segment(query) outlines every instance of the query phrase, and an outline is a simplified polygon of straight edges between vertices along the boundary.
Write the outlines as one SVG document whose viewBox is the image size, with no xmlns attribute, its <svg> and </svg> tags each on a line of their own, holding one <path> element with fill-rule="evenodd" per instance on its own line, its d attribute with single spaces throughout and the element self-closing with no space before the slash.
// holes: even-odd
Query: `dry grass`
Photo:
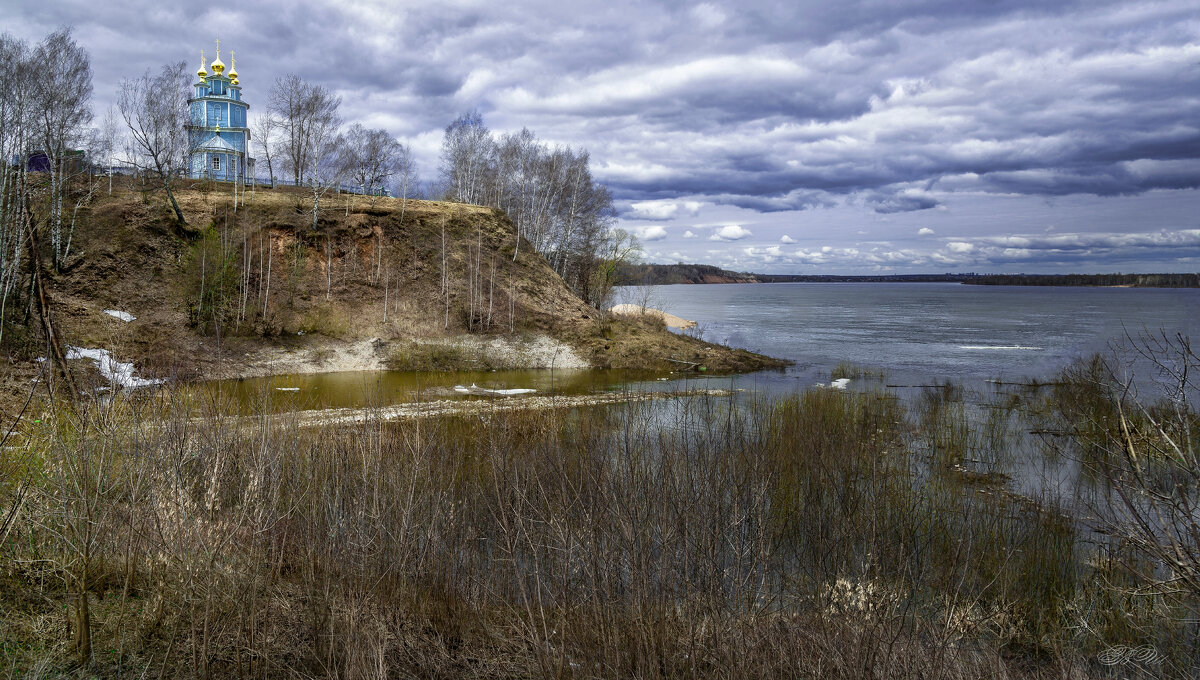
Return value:
<svg viewBox="0 0 1200 680">
<path fill-rule="evenodd" d="M 1188 633 L 1187 624 L 1117 625 L 1127 612 L 1137 573 L 1088 549 L 1059 509 L 1013 498 L 984 496 L 928 458 L 926 446 L 950 410 L 912 414 L 892 394 L 816 390 L 770 403 L 715 397 L 569 411 L 494 411 L 390 423 L 369 416 L 355 426 L 306 427 L 285 417 L 231 418 L 229 405 L 179 389 L 144 399 L 53 405 L 5 457 L 0 510 L 26 494 L 0 559 L 0 656 L 15 675 L 67 673 L 177 677 L 616 677 L 1065 678 L 1106 676 L 1094 656 L 1108 644 L 1156 644 L 1169 658 L 1153 668 L 1164 676 L 1196 654 L 1195 638 L 1170 648 L 1163 642 Z M 1138 618 L 1179 611 L 1174 600 L 1142 595 Z M 80 660 L 79 622 L 87 620 L 91 650 Z M 1004 437 L 968 433 L 977 446 L 1004 446 Z"/>
</svg>

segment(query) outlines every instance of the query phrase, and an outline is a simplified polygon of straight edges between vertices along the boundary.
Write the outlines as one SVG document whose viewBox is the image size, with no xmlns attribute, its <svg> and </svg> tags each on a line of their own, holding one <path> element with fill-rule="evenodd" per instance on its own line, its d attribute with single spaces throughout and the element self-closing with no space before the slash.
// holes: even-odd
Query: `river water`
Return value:
<svg viewBox="0 0 1200 680">
<path fill-rule="evenodd" d="M 684 318 L 697 321 L 705 339 L 792 360 L 797 363 L 786 371 L 762 373 L 739 379 L 772 391 L 828 380 L 831 369 L 844 362 L 884 372 L 889 383 L 923 384 L 947 380 L 966 383 L 994 380 L 1047 379 L 1075 359 L 1106 351 L 1126 337 L 1148 332 L 1200 334 L 1200 289 L 975 286 L 952 283 L 782 283 L 772 284 L 676 285 L 655 287 L 652 305 Z"/>
<path fill-rule="evenodd" d="M 795 283 L 661 286 L 652 291 L 653 306 L 698 323 L 705 339 L 792 360 L 796 364 L 784 370 L 708 380 L 771 396 L 794 393 L 817 384 L 830 384 L 832 370 L 844 362 L 871 372 L 871 377 L 851 379 L 846 389 L 869 390 L 886 385 L 892 393 L 916 407 L 930 393 L 926 386 L 951 382 L 963 388 L 961 397 L 972 428 L 980 432 L 1011 383 L 1051 380 L 1073 362 L 1100 353 L 1117 352 L 1143 396 L 1165 393 L 1154 365 L 1123 348 L 1146 334 L 1200 336 L 1200 290 L 1060 287 L 999 287 L 941 283 Z M 964 463 L 975 472 L 1001 472 L 1011 477 L 1010 489 L 1034 498 L 1052 499 L 1066 507 L 1077 502 L 1081 489 L 1095 489 L 1081 481 L 1079 465 L 1068 456 L 1046 454 L 1060 443 L 1032 435 L 1030 422 L 1014 420 L 1000 449 L 968 453 Z M 982 466 L 970 458 L 989 458 Z"/>
<path fill-rule="evenodd" d="M 1128 334 L 1163 331 L 1188 335 L 1200 333 L 1200 289 L 1000 287 L 932 283 L 663 285 L 652 289 L 650 305 L 697 322 L 704 339 L 792 360 L 794 365 L 786 369 L 729 377 L 687 376 L 709 387 L 733 387 L 760 394 L 780 395 L 830 382 L 833 369 L 843 362 L 869 370 L 883 378 L 852 382 L 851 388 L 882 382 L 897 389 L 951 381 L 973 388 L 990 380 L 1013 381 L 1050 378 L 1074 359 L 1105 351 Z M 532 388 L 543 394 L 576 394 L 616 389 L 679 389 L 678 374 L 607 371 L 505 371 L 470 373 L 367 372 L 296 375 L 215 383 L 245 411 L 366 406 L 421 399 L 460 398 L 452 386 L 477 384 L 488 388 Z M 631 298 L 643 291 L 625 290 L 617 295 Z"/>
</svg>

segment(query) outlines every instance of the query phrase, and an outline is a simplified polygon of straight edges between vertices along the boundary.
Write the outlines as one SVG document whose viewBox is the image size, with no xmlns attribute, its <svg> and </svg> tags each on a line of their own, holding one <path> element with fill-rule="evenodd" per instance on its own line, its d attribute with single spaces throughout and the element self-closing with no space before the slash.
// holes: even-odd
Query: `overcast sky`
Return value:
<svg viewBox="0 0 1200 680">
<path fill-rule="evenodd" d="M 203 48 L 211 61 L 218 32 L 225 63 L 233 48 L 246 100 L 261 104 L 274 78 L 291 71 L 340 92 L 346 121 L 386 128 L 417 151 L 425 179 L 434 177 L 443 128 L 460 113 L 477 107 L 495 132 L 529 128 L 544 140 L 588 149 L 594 173 L 615 194 L 621 226 L 640 235 L 649 260 L 703 262 L 748 271 L 806 273 L 1200 271 L 1200 10 L 1194 0 L 1049 2 L 1045 0 L 918 0 L 739 2 L 457 2 L 419 3 L 209 2 L 9 0 L 0 29 L 32 41 L 65 24 L 92 56 L 98 111 L 113 101 L 120 79 L 180 58 L 196 67 Z"/>
</svg>

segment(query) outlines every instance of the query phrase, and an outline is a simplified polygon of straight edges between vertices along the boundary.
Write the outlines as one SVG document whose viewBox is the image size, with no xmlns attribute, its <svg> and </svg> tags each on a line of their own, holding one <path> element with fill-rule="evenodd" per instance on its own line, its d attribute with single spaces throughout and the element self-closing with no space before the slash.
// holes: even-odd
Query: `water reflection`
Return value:
<svg viewBox="0 0 1200 680">
<path fill-rule="evenodd" d="M 260 378 L 214 381 L 202 384 L 200 388 L 223 401 L 228 401 L 235 412 L 245 414 L 264 411 L 281 412 L 310 409 L 347 408 L 387 405 L 419 401 L 486 398 L 455 391 L 455 386 L 476 386 L 491 390 L 534 389 L 538 395 L 577 395 L 621 389 L 634 385 L 643 390 L 663 389 L 664 384 L 678 387 L 682 374 L 660 371 L 580 370 L 536 370 L 469 372 L 431 372 L 377 371 L 282 375 Z"/>
</svg>

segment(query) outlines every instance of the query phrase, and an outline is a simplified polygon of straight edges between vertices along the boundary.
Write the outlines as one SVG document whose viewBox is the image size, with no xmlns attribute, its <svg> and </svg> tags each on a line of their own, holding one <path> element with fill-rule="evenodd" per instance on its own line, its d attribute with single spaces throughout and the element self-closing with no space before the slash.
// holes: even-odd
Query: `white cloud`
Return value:
<svg viewBox="0 0 1200 680">
<path fill-rule="evenodd" d="M 704 203 L 697 201 L 651 200 L 637 201 L 630 204 L 630 212 L 629 217 L 634 219 L 655 220 L 666 220 L 684 217 L 695 217 Z"/>
<path fill-rule="evenodd" d="M 746 245 L 734 249 L 720 241 L 718 250 L 711 249 L 689 253 L 685 261 L 713 263 L 733 269 L 777 273 L 865 273 L 871 271 L 908 271 L 912 272 L 1045 270 L 1065 262 L 1088 262 L 1154 260 L 1177 263 L 1175 271 L 1195 270 L 1193 262 L 1200 260 L 1200 229 L 1182 229 L 1130 234 L 1119 233 L 1001 234 L 959 237 L 926 242 L 919 247 L 905 248 L 884 241 L 864 242 L 851 246 L 834 244 L 810 247 L 773 245 Z"/>
<path fill-rule="evenodd" d="M 781 237 L 780 242 L 784 244 L 793 244 L 797 242 L 791 236 L 786 234 Z"/>
<path fill-rule="evenodd" d="M 919 236 L 924 236 L 933 235 L 936 233 L 933 229 L 926 227 L 922 227 L 917 232 Z"/>
<path fill-rule="evenodd" d="M 658 241 L 666 238 L 668 234 L 665 228 L 661 226 L 655 225 L 654 226 L 636 227 L 635 232 L 639 239 L 644 242 L 649 242 Z"/>
<path fill-rule="evenodd" d="M 684 232 L 683 238 L 688 239 L 692 239 L 698 237 L 695 233 L 689 229 Z"/>
<path fill-rule="evenodd" d="M 727 225 L 716 230 L 710 238 L 710 240 L 725 241 L 734 241 L 743 239 L 752 235 L 752 233 L 739 225 Z"/>
</svg>

